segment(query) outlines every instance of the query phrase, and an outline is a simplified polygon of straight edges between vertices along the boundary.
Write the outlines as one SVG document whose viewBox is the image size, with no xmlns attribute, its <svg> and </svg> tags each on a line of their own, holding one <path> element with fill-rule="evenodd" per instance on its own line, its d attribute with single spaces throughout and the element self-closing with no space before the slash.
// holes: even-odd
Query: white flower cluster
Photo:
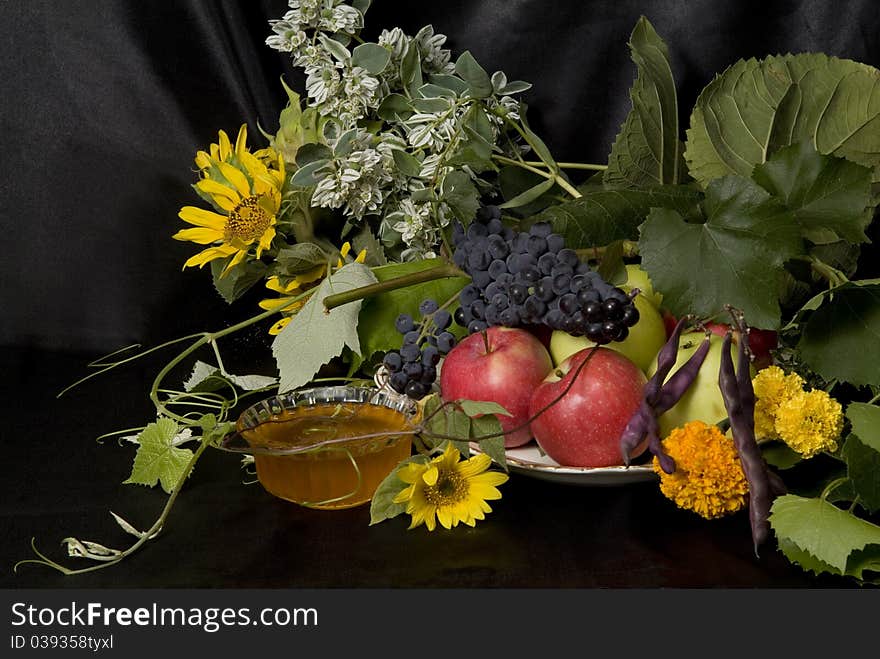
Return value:
<svg viewBox="0 0 880 659">
<path fill-rule="evenodd" d="M 317 111 L 326 121 L 322 136 L 333 155 L 314 171 L 315 188 L 310 202 L 315 206 L 341 210 L 349 219 L 359 222 L 371 214 L 382 218 L 379 232 L 386 244 L 404 242 L 403 258 L 430 257 L 441 239 L 441 230 L 451 222 L 454 212 L 438 192 L 443 189 L 444 179 L 455 168 L 470 173 L 468 167 L 448 162 L 452 153 L 471 137 L 465 127 L 470 109 L 482 102 L 489 111 L 484 117 L 483 140 L 496 143 L 503 121 L 490 111 L 499 105 L 512 114 L 518 112 L 518 103 L 506 95 L 475 101 L 454 88 L 421 99 L 412 79 L 432 82 L 431 75 L 450 81 L 455 74 L 451 51 L 444 48 L 447 38 L 428 25 L 410 37 L 399 28 L 382 31 L 375 44 L 389 53 L 386 65 L 369 71 L 357 64 L 369 65 L 345 44 L 351 43 L 363 26 L 363 13 L 341 0 L 289 0 L 290 9 L 281 20 L 271 22 L 273 34 L 267 39 L 268 46 L 291 54 L 294 65 L 305 71 L 306 104 Z M 380 111 L 381 103 L 393 95 L 414 105 L 409 111 L 397 116 Z M 404 152 L 407 175 L 402 174 L 396 151 Z M 468 84 L 458 77 L 465 90 Z"/>
<path fill-rule="evenodd" d="M 289 0 L 289 11 L 279 20 L 269 21 L 274 33 L 265 41 L 269 46 L 279 51 L 297 54 L 310 40 L 308 32 L 320 32 L 353 34 L 363 27 L 363 15 L 354 7 L 344 4 L 344 0 Z"/>
</svg>

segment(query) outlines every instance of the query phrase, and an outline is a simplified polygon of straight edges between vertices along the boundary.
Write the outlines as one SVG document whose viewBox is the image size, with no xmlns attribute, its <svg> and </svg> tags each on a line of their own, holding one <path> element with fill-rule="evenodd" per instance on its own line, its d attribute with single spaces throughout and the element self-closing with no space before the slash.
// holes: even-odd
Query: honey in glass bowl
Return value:
<svg viewBox="0 0 880 659">
<path fill-rule="evenodd" d="M 224 441 L 224 449 L 253 454 L 258 478 L 263 488 L 277 497 L 306 506 L 322 509 L 341 509 L 361 505 L 370 501 L 378 486 L 400 461 L 410 456 L 413 432 L 418 414 L 416 404 L 409 398 L 373 388 L 357 387 L 323 387 L 286 393 L 263 401 L 245 410 L 238 419 L 235 433 Z"/>
</svg>

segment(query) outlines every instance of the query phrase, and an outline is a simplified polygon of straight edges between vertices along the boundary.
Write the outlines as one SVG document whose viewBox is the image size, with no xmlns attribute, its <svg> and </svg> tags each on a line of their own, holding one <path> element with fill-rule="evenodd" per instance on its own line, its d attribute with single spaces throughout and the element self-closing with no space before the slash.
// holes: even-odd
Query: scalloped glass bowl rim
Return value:
<svg viewBox="0 0 880 659">
<path fill-rule="evenodd" d="M 272 423 L 274 418 L 285 410 L 327 404 L 350 404 L 357 405 L 370 404 L 388 408 L 400 413 L 409 428 L 401 427 L 394 432 L 404 432 L 415 428 L 415 422 L 419 415 L 418 405 L 413 399 L 390 390 L 370 387 L 338 385 L 292 390 L 261 400 L 242 411 L 236 424 L 236 429 L 221 441 L 219 448 L 231 452 L 252 454 L 256 453 L 268 455 L 294 455 L 335 445 L 361 441 L 359 437 L 343 437 L 318 441 L 285 448 L 258 446 L 253 445 L 242 436 L 243 432 L 254 429 L 265 423 Z"/>
</svg>

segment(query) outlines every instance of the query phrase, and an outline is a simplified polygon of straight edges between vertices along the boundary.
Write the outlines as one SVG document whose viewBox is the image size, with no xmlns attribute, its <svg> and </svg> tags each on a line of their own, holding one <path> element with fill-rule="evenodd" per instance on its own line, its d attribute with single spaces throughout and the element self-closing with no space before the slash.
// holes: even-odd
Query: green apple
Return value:
<svg viewBox="0 0 880 659">
<path fill-rule="evenodd" d="M 635 299 L 635 305 L 640 315 L 638 322 L 632 327 L 626 339 L 620 342 L 610 342 L 606 347 L 612 349 L 628 358 L 645 373 L 654 361 L 657 354 L 666 341 L 665 327 L 661 314 L 648 298 L 638 295 Z M 595 343 L 584 337 L 576 337 L 557 329 L 552 334 L 550 340 L 550 353 L 555 365 L 559 365 L 569 356 L 585 348 L 595 346 Z"/>
<path fill-rule="evenodd" d="M 718 384 L 718 379 L 723 343 L 723 337 L 711 333 L 709 351 L 695 379 L 677 404 L 658 418 L 661 438 L 665 438 L 673 429 L 695 420 L 701 420 L 708 424 L 715 424 L 728 416 Z M 670 371 L 670 377 L 695 352 L 706 336 L 703 332 L 694 331 L 683 333 L 680 338 L 680 342 L 675 364 Z M 656 372 L 656 361 L 646 374 L 650 377 Z M 731 353 L 736 365 L 736 347 L 731 345 Z"/>
<path fill-rule="evenodd" d="M 637 264 L 627 264 L 626 267 L 627 278 L 625 283 L 621 285 L 622 289 L 628 292 L 634 288 L 638 288 L 641 294 L 651 301 L 659 310 L 662 306 L 662 294 L 654 290 L 653 285 L 646 271 Z"/>
</svg>

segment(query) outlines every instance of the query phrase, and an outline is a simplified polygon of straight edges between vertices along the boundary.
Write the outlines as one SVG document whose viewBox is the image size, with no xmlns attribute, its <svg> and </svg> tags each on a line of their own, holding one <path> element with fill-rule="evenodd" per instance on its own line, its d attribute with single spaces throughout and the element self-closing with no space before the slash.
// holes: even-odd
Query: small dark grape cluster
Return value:
<svg viewBox="0 0 880 659">
<path fill-rule="evenodd" d="M 452 316 L 446 309 L 440 309 L 436 300 L 426 299 L 418 306 L 421 317 L 417 323 L 410 314 L 403 313 L 398 316 L 395 323 L 396 330 L 403 335 L 403 342 L 399 351 L 390 351 L 385 355 L 383 363 L 389 374 L 389 385 L 397 392 L 418 400 L 429 394 L 437 376 L 437 363 L 455 346 L 455 336 L 448 330 L 452 323 Z"/>
<path fill-rule="evenodd" d="M 633 299 L 622 290 L 609 284 L 571 249 L 565 247 L 564 238 L 553 231 L 549 223 L 541 222 L 531 225 L 527 231 L 517 232 L 502 223 L 500 209 L 495 206 L 482 206 L 474 221 L 466 229 L 459 223 L 453 226 L 453 262 L 471 276 L 472 282 L 463 288 L 459 296 L 460 305 L 455 314 L 455 321 L 473 334 L 495 325 L 511 327 L 543 324 L 576 336 L 584 336 L 598 344 L 624 340 L 640 316 Z"/>
</svg>

